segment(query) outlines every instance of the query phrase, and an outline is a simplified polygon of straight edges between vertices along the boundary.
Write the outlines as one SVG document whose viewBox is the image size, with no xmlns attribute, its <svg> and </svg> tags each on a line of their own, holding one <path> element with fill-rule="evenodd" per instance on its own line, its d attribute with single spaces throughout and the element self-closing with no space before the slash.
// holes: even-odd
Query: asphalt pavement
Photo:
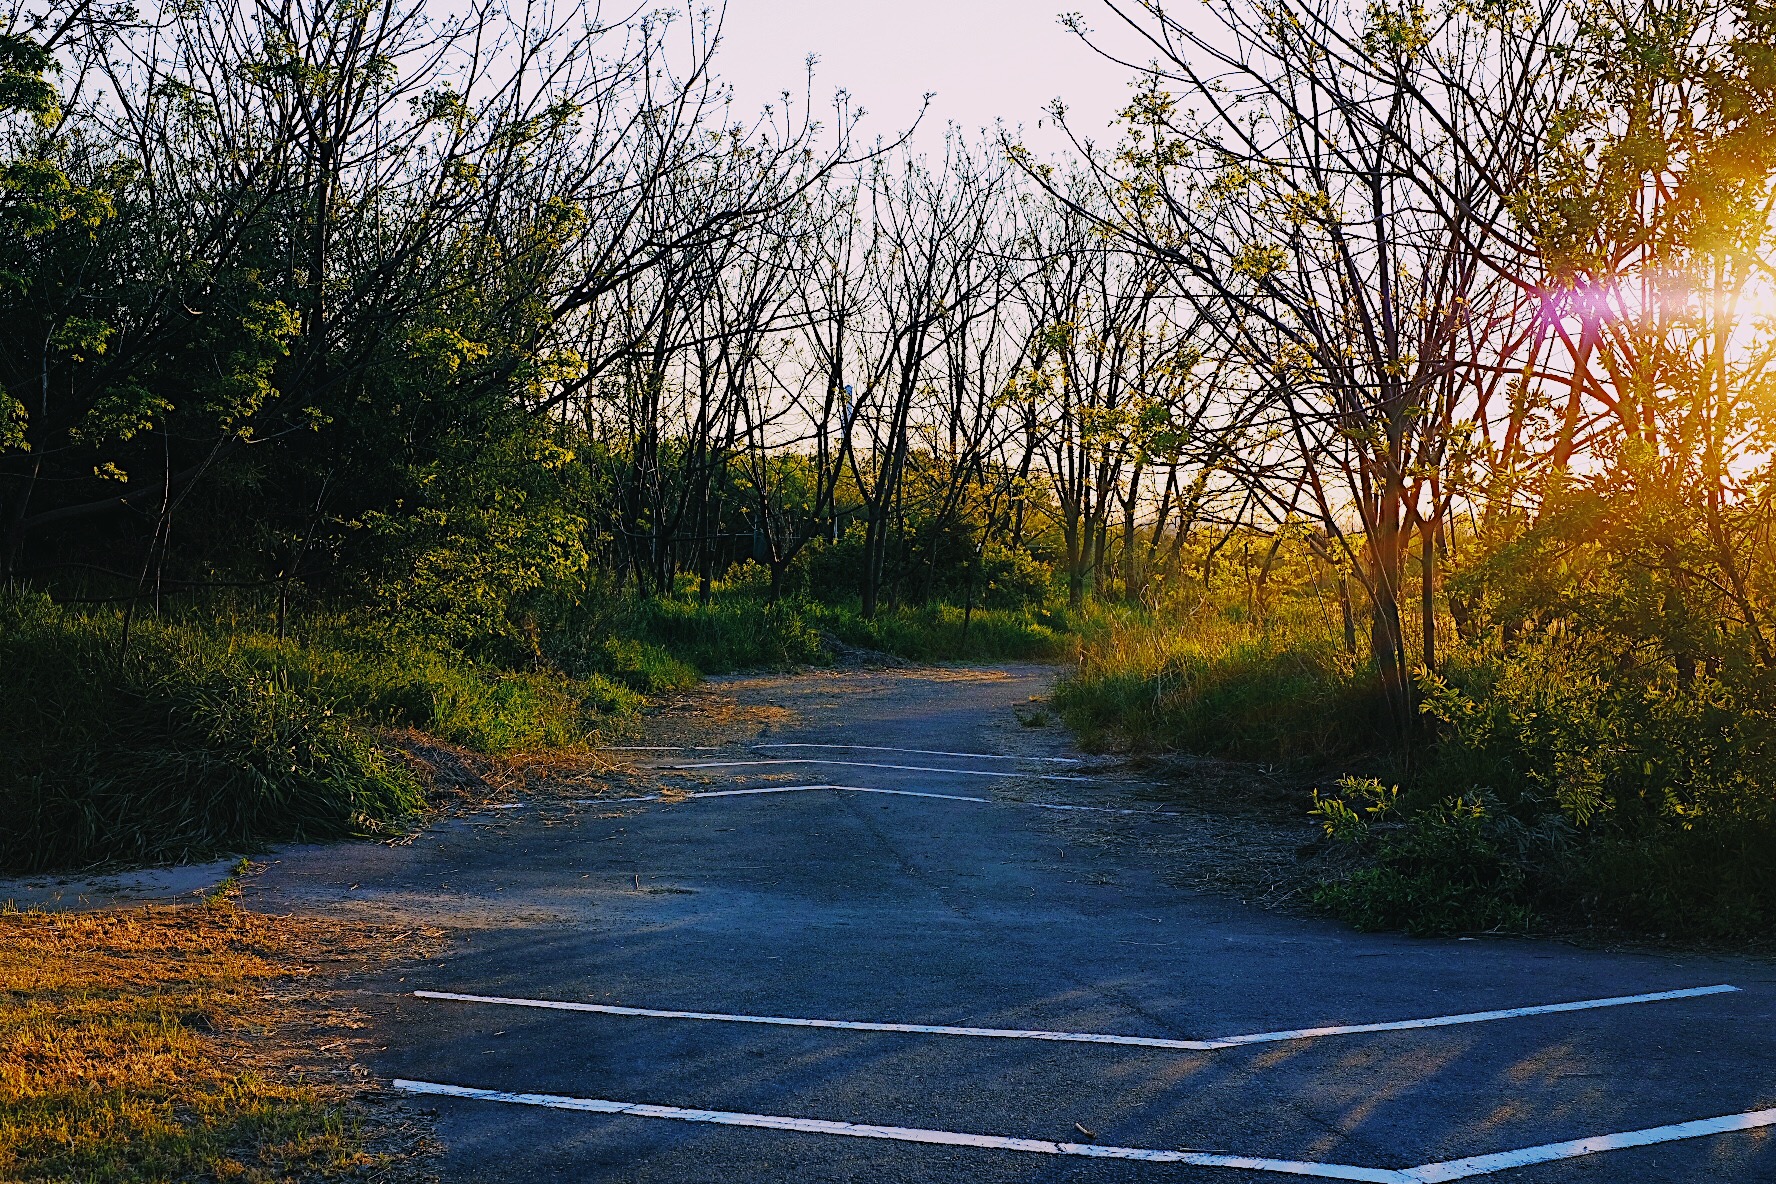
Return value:
<svg viewBox="0 0 1776 1184">
<path fill-rule="evenodd" d="M 582 797 L 555 793 L 439 824 L 408 847 L 342 846 L 285 851 L 249 888 L 257 907 L 408 915 L 449 929 L 448 953 L 374 985 L 381 1072 L 419 1109 L 436 1109 L 448 1176 L 465 1181 L 896 1181 L 1272 1181 L 1290 1179 L 1705 1182 L 1776 1181 L 1776 967 L 1763 960 L 1653 951 L 1597 951 L 1555 942 L 1375 936 L 1172 884 L 1139 839 L 1187 827 L 1128 771 L 1072 751 L 1058 728 L 1019 728 L 1012 711 L 1044 692 L 1050 671 L 1018 667 L 998 672 L 867 671 L 735 682 L 727 692 L 765 721 L 738 740 L 679 728 L 672 746 L 610 753 L 626 771 Z"/>
</svg>

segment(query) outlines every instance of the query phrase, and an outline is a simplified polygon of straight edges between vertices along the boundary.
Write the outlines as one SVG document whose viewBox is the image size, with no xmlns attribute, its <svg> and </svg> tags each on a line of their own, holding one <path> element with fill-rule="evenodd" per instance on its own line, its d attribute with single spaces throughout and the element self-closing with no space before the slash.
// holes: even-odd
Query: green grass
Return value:
<svg viewBox="0 0 1776 1184">
<path fill-rule="evenodd" d="M 627 593 L 587 594 L 582 605 L 559 610 L 543 644 L 546 655 L 560 668 L 577 674 L 598 673 L 648 694 L 683 688 L 702 674 L 829 664 L 835 660 L 835 645 L 875 650 L 914 661 L 1059 660 L 1071 656 L 1073 622 L 1065 614 L 1042 608 L 977 608 L 970 614 L 951 603 L 885 607 L 872 619 L 865 619 L 856 600 L 822 600 L 787 596 L 773 605 L 752 581 L 741 579 L 732 586 L 718 584 L 709 604 L 698 604 L 688 584 L 672 597 L 641 597 Z"/>
<path fill-rule="evenodd" d="M 965 609 L 952 604 L 939 603 L 882 610 L 874 619 L 865 619 L 854 606 L 806 605 L 802 610 L 812 624 L 845 644 L 872 649 L 915 661 L 1055 661 L 1071 655 L 1072 639 L 1067 634 L 1071 626 L 1065 615 L 1042 609 L 975 609 L 964 623 Z"/>
<path fill-rule="evenodd" d="M 138 620 L 121 662 L 121 623 L 114 614 L 82 614 L 54 606 L 44 597 L 10 593 L 0 599 L 0 788 L 0 869 L 26 872 L 118 862 L 171 862 L 248 849 L 264 842 L 384 835 L 404 828 L 424 806 L 421 786 L 398 758 L 377 742 L 376 726 L 404 723 L 487 753 L 576 743 L 604 713 L 634 710 L 640 696 L 609 680 L 491 671 L 446 656 L 386 641 L 356 649 L 300 644 L 255 634 L 229 636 L 201 626 Z"/>
<path fill-rule="evenodd" d="M 1054 705 L 1089 747 L 1176 750 L 1264 761 L 1323 761 L 1349 755 L 1374 741 L 1375 698 L 1365 671 L 1312 622 L 1272 621 L 1265 627 L 1224 611 L 1207 610 L 1176 617 L 1124 613 L 1089 627 L 1080 645 L 1080 668 L 1057 688 Z"/>
</svg>

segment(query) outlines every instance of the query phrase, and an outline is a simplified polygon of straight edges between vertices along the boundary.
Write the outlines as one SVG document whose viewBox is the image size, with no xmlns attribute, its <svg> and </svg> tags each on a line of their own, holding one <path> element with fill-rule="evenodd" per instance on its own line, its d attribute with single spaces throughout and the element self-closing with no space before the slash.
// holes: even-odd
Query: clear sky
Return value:
<svg viewBox="0 0 1776 1184">
<path fill-rule="evenodd" d="M 1086 0 L 728 0 L 718 71 L 734 85 L 742 107 L 753 108 L 774 100 L 785 87 L 801 92 L 807 55 L 818 56 L 815 97 L 823 103 L 841 86 L 870 113 L 861 131 L 869 137 L 894 134 L 913 120 L 927 91 L 936 92 L 917 141 L 928 150 L 940 143 L 944 124 L 952 120 L 969 130 L 991 126 L 997 116 L 1013 129 L 1022 123 L 1029 145 L 1042 153 L 1060 147 L 1043 109 L 1058 96 L 1066 102 L 1073 128 L 1098 137 L 1128 96 L 1128 71 L 1102 59 L 1057 22 L 1062 9 L 1082 10 L 1093 25 L 1110 25 L 1109 15 Z"/>
</svg>

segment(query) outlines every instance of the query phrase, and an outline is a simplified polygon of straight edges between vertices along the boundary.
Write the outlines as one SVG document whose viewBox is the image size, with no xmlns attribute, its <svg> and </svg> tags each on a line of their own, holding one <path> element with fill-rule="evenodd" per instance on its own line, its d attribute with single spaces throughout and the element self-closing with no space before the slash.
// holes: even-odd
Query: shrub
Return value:
<svg viewBox="0 0 1776 1184">
<path fill-rule="evenodd" d="M 1729 662 L 1682 677 L 1655 656 L 1619 649 L 1598 635 L 1572 636 L 1560 630 L 1461 657 L 1442 679 L 1425 679 L 1425 707 L 1441 723 L 1443 736 L 1423 779 L 1426 792 L 1483 786 L 1527 825 L 1568 825 L 1577 840 L 1564 869 L 1564 891 L 1547 902 L 1547 911 L 1563 920 L 1594 921 L 1706 937 L 1758 932 L 1776 920 L 1776 756 L 1770 688 L 1757 672 Z"/>
<path fill-rule="evenodd" d="M 578 743 L 603 716 L 636 710 L 638 693 L 598 675 L 582 679 L 491 669 L 393 637 L 340 633 L 331 645 L 301 645 L 260 635 L 229 637 L 199 628 L 153 621 L 137 622 L 123 662 L 119 619 L 58 609 L 45 596 L 0 595 L 0 750 L 8 755 L 0 770 L 0 867 L 29 871 L 110 861 L 165 862 L 239 850 L 262 842 L 386 834 L 404 825 L 423 804 L 419 784 L 376 740 L 368 724 L 406 724 L 489 754 Z"/>
<path fill-rule="evenodd" d="M 1499 930 L 1524 931 L 1536 921 L 1533 899 L 1548 865 L 1565 851 L 1564 833 L 1552 829 L 1536 835 L 1484 793 L 1449 798 L 1417 811 L 1397 825 L 1387 821 L 1397 808 L 1400 791 L 1371 778 L 1344 777 L 1338 784 L 1343 796 L 1322 798 L 1316 793 L 1314 810 L 1329 837 L 1364 848 L 1370 859 L 1367 867 L 1317 889 L 1315 901 L 1361 929 L 1402 929 L 1420 935 Z"/>
<path fill-rule="evenodd" d="M 977 584 L 976 601 L 982 608 L 1022 610 L 1044 605 L 1053 591 L 1053 567 L 1023 550 L 989 545 L 981 556 Z"/>
</svg>

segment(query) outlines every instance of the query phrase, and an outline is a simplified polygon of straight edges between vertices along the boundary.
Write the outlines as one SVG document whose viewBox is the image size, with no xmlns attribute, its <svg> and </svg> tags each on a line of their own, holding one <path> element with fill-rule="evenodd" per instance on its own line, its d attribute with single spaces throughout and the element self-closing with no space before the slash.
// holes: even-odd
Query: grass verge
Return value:
<svg viewBox="0 0 1776 1184">
<path fill-rule="evenodd" d="M 635 711 L 641 696 L 611 680 L 496 670 L 391 638 L 351 638 L 307 644 L 174 622 L 138 621 L 126 649 L 116 616 L 79 614 L 39 596 L 0 596 L 0 818 L 0 870 L 29 872 L 113 862 L 173 862 L 248 850 L 267 842 L 382 836 L 407 828 L 426 805 L 421 782 L 381 738 L 387 727 L 410 726 L 479 752 L 502 753 L 576 744 L 605 719 Z"/>
<path fill-rule="evenodd" d="M 85 913 L 0 912 L 0 1179 L 25 1182 L 76 1181 L 93 1184 L 175 1181 L 259 1181 L 418 1178 L 424 1133 L 400 1129 L 359 1102 L 364 1082 L 348 1052 L 359 1019 L 328 993 L 336 976 L 415 954 L 426 938 L 322 919 L 269 917 L 220 901 L 199 905 Z"/>
</svg>

